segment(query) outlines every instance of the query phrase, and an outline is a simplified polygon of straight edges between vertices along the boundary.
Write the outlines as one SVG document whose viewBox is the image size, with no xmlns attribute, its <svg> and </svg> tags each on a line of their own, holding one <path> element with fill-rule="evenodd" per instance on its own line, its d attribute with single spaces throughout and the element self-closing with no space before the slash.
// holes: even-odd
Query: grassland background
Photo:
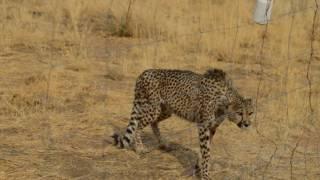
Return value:
<svg viewBox="0 0 320 180">
<path fill-rule="evenodd" d="M 235 85 L 243 95 L 257 99 L 257 112 L 253 128 L 248 131 L 242 131 L 229 122 L 225 121 L 216 134 L 212 147 L 211 176 L 215 179 L 320 179 L 320 125 L 319 121 L 320 85 L 320 37 L 319 14 L 315 22 L 315 36 L 312 36 L 314 10 L 315 2 L 311 0 L 274 1 L 272 19 L 263 37 L 266 27 L 252 23 L 252 15 L 256 1 L 224 0 L 165 0 L 157 1 L 137 0 L 133 1 L 125 0 L 53 0 L 49 1 L 33 0 L 0 0 L 0 175 L 1 179 L 194 179 L 180 174 L 186 169 L 190 168 L 197 160 L 198 145 L 196 126 L 174 117 L 160 124 L 163 135 L 175 150 L 168 152 L 163 152 L 157 149 L 156 141 L 148 127 L 145 131 L 144 140 L 152 151 L 144 156 L 140 156 L 131 151 L 117 149 L 110 144 L 108 137 L 115 131 L 123 131 L 129 120 L 135 79 L 139 73 L 148 68 L 168 68 L 187 69 L 202 73 L 209 67 L 223 68 L 234 80 Z M 312 39 L 314 55 L 311 59 L 310 74 L 312 85 L 311 105 L 314 113 L 310 113 L 309 90 L 306 76 L 311 49 Z M 264 36 L 264 49 L 260 50 Z M 260 79 L 260 92 L 256 95 Z"/>
</svg>

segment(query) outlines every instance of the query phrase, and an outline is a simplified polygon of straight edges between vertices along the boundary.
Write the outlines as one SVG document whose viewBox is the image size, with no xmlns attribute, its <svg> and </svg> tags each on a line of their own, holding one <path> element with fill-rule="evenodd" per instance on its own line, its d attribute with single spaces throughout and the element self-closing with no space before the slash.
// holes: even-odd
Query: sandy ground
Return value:
<svg viewBox="0 0 320 180">
<path fill-rule="evenodd" d="M 109 136 L 116 131 L 123 131 L 128 122 L 136 74 L 123 75 L 117 69 L 122 69 L 115 63 L 107 64 L 97 56 L 92 55 L 92 62 L 85 61 L 76 64 L 67 61 L 59 60 L 60 65 L 52 65 L 41 62 L 33 53 L 12 52 L 2 55 L 1 85 L 0 132 L 1 139 L 0 148 L 1 155 L 0 162 L 0 179 L 175 179 L 195 179 L 183 176 L 183 172 L 194 164 L 198 157 L 197 127 L 174 116 L 161 124 L 161 131 L 173 150 L 169 152 L 164 152 L 158 149 L 155 139 L 151 133 L 150 128 L 146 128 L 143 139 L 150 152 L 144 155 L 138 155 L 132 151 L 118 149 L 111 144 Z M 260 110 L 258 118 L 258 135 L 256 126 L 247 131 L 241 130 L 229 122 L 225 121 L 216 134 L 212 147 L 211 175 L 215 179 L 290 179 L 292 173 L 292 179 L 318 179 L 320 175 L 320 137 L 316 127 L 305 126 L 302 132 L 299 127 L 284 140 L 277 138 L 278 131 L 277 122 L 277 115 L 268 113 L 268 107 L 275 106 L 281 94 L 275 93 L 273 98 L 267 99 Z M 255 93 L 247 87 L 255 87 L 257 82 L 257 75 L 253 73 L 249 75 L 250 79 L 248 84 L 248 75 L 234 70 L 232 75 L 240 78 L 234 82 L 243 93 L 249 95 Z M 222 62 L 216 66 L 228 66 Z M 303 89 L 294 93 L 305 93 Z M 110 66 L 115 67 L 110 70 Z"/>
</svg>

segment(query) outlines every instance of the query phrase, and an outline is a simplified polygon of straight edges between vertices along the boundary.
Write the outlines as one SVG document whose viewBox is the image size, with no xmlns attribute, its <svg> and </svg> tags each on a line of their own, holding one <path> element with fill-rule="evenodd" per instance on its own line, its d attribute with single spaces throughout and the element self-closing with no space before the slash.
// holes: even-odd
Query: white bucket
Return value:
<svg viewBox="0 0 320 180">
<path fill-rule="evenodd" d="M 256 5 L 256 7 L 254 15 L 254 21 L 259 24 L 267 24 L 269 20 L 270 22 L 272 9 L 273 0 L 257 0 Z"/>
</svg>

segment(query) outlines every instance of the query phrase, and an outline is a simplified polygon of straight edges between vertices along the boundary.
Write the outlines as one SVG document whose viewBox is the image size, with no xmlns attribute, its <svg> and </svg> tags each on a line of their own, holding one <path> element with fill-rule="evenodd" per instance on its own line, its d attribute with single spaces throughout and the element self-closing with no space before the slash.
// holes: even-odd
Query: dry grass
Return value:
<svg viewBox="0 0 320 180">
<path fill-rule="evenodd" d="M 311 66 L 313 116 L 309 116 L 308 86 L 306 82 L 306 71 L 309 58 L 313 13 L 312 9 L 295 14 L 290 39 L 289 35 L 292 16 L 281 16 L 290 10 L 290 1 L 297 12 L 315 4 L 310 0 L 275 1 L 272 21 L 269 25 L 262 56 L 259 55 L 262 38 L 265 27 L 257 25 L 242 26 L 252 22 L 251 16 L 254 6 L 252 1 L 229 1 L 217 0 L 150 1 L 134 0 L 128 13 L 129 1 L 99 0 L 58 0 L 52 1 L 30 0 L 0 0 L 0 96 L 0 179 L 193 179 L 180 175 L 196 161 L 198 148 L 196 127 L 175 117 L 161 124 L 162 132 L 175 150 L 168 152 L 157 150 L 153 136 L 147 127 L 144 139 L 152 152 L 141 157 L 130 151 L 117 149 L 108 143 L 108 136 L 115 131 L 123 130 L 127 124 L 131 108 L 135 77 L 146 68 L 170 68 L 189 69 L 201 73 L 208 67 L 219 67 L 227 71 L 242 94 L 256 98 L 258 79 L 262 77 L 257 107 L 258 111 L 254 128 L 246 132 L 241 131 L 227 121 L 219 129 L 212 147 L 211 175 L 215 179 L 320 179 L 320 125 L 319 121 L 320 87 L 320 53 L 319 16 L 316 22 L 316 37 L 314 37 L 314 56 Z M 239 24 L 240 28 L 228 28 Z M 141 43 L 149 45 L 134 46 Z M 263 70 L 261 74 L 260 63 Z"/>
</svg>

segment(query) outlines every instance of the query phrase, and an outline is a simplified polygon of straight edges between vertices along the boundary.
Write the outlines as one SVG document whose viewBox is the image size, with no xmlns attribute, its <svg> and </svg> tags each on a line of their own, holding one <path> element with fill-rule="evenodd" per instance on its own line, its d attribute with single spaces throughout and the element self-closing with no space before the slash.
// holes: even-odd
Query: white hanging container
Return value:
<svg viewBox="0 0 320 180">
<path fill-rule="evenodd" d="M 270 22 L 272 9 L 273 0 L 257 0 L 256 2 L 256 6 L 254 16 L 254 21 L 259 24 L 267 24 L 269 20 Z"/>
</svg>

